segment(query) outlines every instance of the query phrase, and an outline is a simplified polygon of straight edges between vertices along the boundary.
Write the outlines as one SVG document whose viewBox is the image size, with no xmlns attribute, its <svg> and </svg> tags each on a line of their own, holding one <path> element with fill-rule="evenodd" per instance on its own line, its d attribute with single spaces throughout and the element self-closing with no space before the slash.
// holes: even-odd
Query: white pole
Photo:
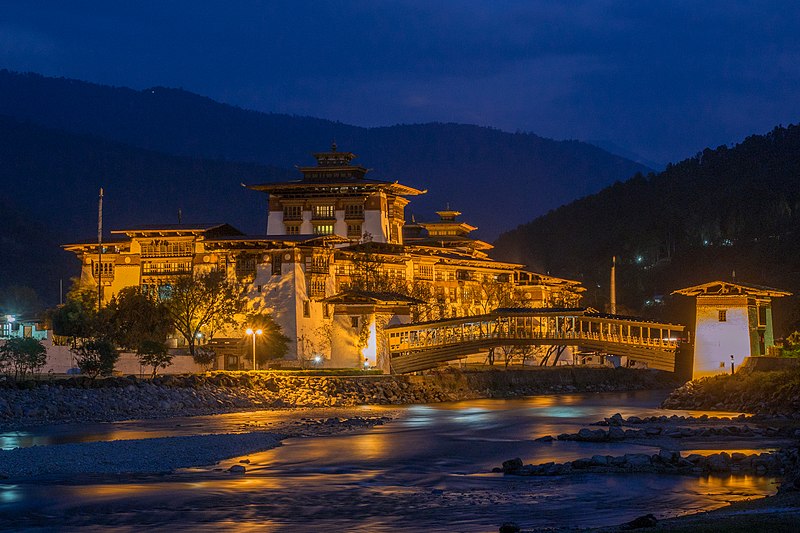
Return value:
<svg viewBox="0 0 800 533">
<path fill-rule="evenodd" d="M 613 256 L 610 277 L 610 314 L 617 314 L 616 295 L 616 277 L 615 273 L 616 265 L 616 256 Z"/>
<path fill-rule="evenodd" d="M 98 213 L 98 312 L 100 311 L 102 304 L 102 231 L 103 209 L 103 188 L 101 187 L 99 192 Z"/>
</svg>

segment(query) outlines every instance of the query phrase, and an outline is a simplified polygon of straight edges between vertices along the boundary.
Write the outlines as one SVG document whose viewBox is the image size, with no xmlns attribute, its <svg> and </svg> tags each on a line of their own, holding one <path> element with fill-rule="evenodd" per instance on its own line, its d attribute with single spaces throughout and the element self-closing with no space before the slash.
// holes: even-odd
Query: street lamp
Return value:
<svg viewBox="0 0 800 533">
<path fill-rule="evenodd" d="M 259 335 L 259 336 L 263 334 L 263 331 L 260 329 L 253 330 L 252 328 L 247 328 L 246 334 L 252 336 L 253 364 L 253 370 L 256 371 L 256 336 Z"/>
</svg>

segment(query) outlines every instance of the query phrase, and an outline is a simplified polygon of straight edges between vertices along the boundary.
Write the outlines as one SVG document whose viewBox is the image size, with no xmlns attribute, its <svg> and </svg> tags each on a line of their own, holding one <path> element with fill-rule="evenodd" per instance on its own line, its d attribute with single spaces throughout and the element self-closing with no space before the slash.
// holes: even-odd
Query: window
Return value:
<svg viewBox="0 0 800 533">
<path fill-rule="evenodd" d="M 758 318 L 758 327 L 767 327 L 767 306 L 760 305 L 757 312 Z"/>
<path fill-rule="evenodd" d="M 298 205 L 289 205 L 283 207 L 283 216 L 284 220 L 302 220 L 302 206 Z"/>
<path fill-rule="evenodd" d="M 306 319 L 310 317 L 310 302 L 306 300 L 307 301 L 303 301 L 303 315 Z"/>
<path fill-rule="evenodd" d="M 335 219 L 335 206 L 331 205 L 317 205 L 313 207 L 313 219 Z"/>
<path fill-rule="evenodd" d="M 286 235 L 298 235 L 300 232 L 300 226 L 296 224 L 287 224 L 286 223 L 285 228 Z"/>
<path fill-rule="evenodd" d="M 345 219 L 363 219 L 364 213 L 363 205 L 345 205 Z"/>
<path fill-rule="evenodd" d="M 330 308 L 329 304 L 325 303 L 324 305 L 323 303 L 323 318 L 326 318 L 324 319 L 330 318 Z"/>
<path fill-rule="evenodd" d="M 419 265 L 419 269 L 417 275 L 418 279 L 433 280 L 434 274 L 434 269 L 432 265 Z"/>
<path fill-rule="evenodd" d="M 347 224 L 347 236 L 353 238 L 360 238 L 362 234 L 361 230 L 362 228 L 361 224 Z"/>
<path fill-rule="evenodd" d="M 355 316 L 351 317 L 351 326 L 354 328 L 358 328 L 359 326 L 359 317 Z"/>
<path fill-rule="evenodd" d="M 329 235 L 333 234 L 334 230 L 334 224 L 319 224 L 314 226 L 314 235 Z"/>
<path fill-rule="evenodd" d="M 283 253 L 280 252 L 272 254 L 272 275 L 281 275 L 282 267 L 282 254 Z"/>
<path fill-rule="evenodd" d="M 235 265 L 236 273 L 237 278 L 241 279 L 243 278 L 254 277 L 256 273 L 256 262 L 257 264 L 256 256 L 252 255 L 246 255 L 237 257 Z"/>
<path fill-rule="evenodd" d="M 721 322 L 726 322 L 727 320 L 727 314 L 726 310 L 719 310 L 718 313 L 718 321 Z"/>
</svg>

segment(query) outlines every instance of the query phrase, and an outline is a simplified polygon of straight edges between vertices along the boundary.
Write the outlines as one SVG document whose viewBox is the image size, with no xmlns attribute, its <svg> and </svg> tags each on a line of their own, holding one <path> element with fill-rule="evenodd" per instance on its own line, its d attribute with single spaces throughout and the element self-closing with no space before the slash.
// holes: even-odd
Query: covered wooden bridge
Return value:
<svg viewBox="0 0 800 533">
<path fill-rule="evenodd" d="M 652 322 L 637 318 L 602 314 L 583 308 L 499 308 L 488 314 L 422 323 L 388 326 L 386 330 L 391 358 L 392 373 L 406 373 L 433 368 L 443 363 L 461 358 L 497 347 L 530 345 L 537 346 L 571 347 L 613 355 L 624 356 L 655 369 L 675 371 L 676 352 L 684 339 L 685 326 Z"/>
</svg>

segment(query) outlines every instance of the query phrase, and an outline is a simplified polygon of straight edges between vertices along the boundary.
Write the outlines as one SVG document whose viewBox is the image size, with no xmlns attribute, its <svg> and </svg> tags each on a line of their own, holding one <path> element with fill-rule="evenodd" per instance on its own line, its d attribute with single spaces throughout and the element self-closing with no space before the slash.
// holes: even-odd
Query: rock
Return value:
<svg viewBox="0 0 800 533">
<path fill-rule="evenodd" d="M 635 416 L 632 416 L 628 417 L 627 422 L 629 424 L 641 424 L 643 420 L 639 417 Z"/>
<path fill-rule="evenodd" d="M 246 467 L 242 465 L 239 464 L 231 466 L 227 471 L 233 474 L 245 474 L 246 472 Z"/>
<path fill-rule="evenodd" d="M 590 462 L 592 466 L 607 466 L 608 464 L 608 457 L 603 455 L 595 455 L 591 458 Z"/>
<path fill-rule="evenodd" d="M 657 524 L 657 520 L 653 514 L 649 514 L 642 516 L 638 517 L 635 519 L 620 526 L 620 529 L 624 530 L 628 530 L 646 528 L 655 527 Z"/>
<path fill-rule="evenodd" d="M 677 464 L 681 458 L 680 451 L 673 451 L 664 449 L 660 449 L 658 455 L 658 456 L 663 462 L 671 464 Z"/>
<path fill-rule="evenodd" d="M 626 431 L 619 427 L 610 427 L 608 431 L 608 440 L 622 440 L 626 438 Z"/>
<path fill-rule="evenodd" d="M 534 439 L 535 442 L 550 442 L 556 439 L 548 434 L 547 436 L 545 436 Z"/>
<path fill-rule="evenodd" d="M 502 471 L 505 473 L 510 473 L 520 469 L 523 465 L 522 459 L 518 458 L 507 460 L 502 463 Z"/>
<path fill-rule="evenodd" d="M 242 459 L 244 460 L 240 460 L 239 463 L 244 464 L 250 464 L 251 461 L 248 459 Z"/>
<path fill-rule="evenodd" d="M 519 533 L 522 529 L 515 523 L 511 522 L 507 522 L 500 525 L 499 533 Z"/>
<path fill-rule="evenodd" d="M 651 436 L 656 436 L 661 434 L 662 430 L 660 427 L 647 427 L 645 431 L 646 435 Z"/>
<path fill-rule="evenodd" d="M 651 464 L 651 457 L 646 454 L 637 453 L 633 454 L 624 454 L 625 464 L 631 467 L 637 467 L 646 466 Z"/>
</svg>

